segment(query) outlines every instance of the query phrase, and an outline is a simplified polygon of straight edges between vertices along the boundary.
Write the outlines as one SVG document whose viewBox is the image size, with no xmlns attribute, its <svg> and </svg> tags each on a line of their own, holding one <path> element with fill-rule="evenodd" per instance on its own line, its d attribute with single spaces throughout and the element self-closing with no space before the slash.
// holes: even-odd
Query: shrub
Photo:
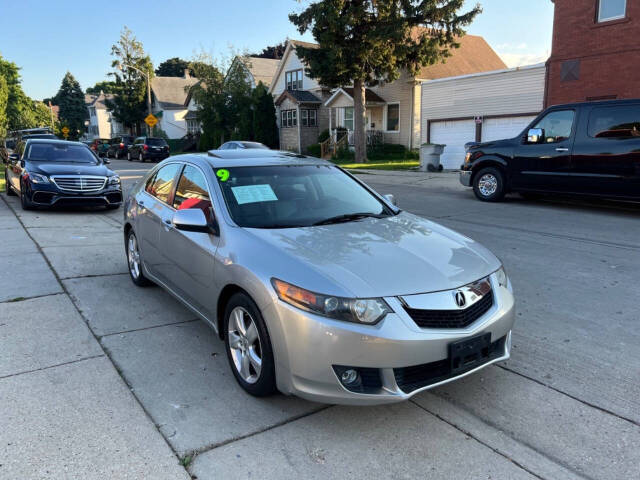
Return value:
<svg viewBox="0 0 640 480">
<path fill-rule="evenodd" d="M 325 129 L 319 134 L 318 139 L 318 143 L 321 143 L 325 141 L 329 138 L 330 134 L 329 129 Z"/>
<path fill-rule="evenodd" d="M 320 158 L 321 154 L 321 145 L 318 143 L 314 144 L 312 144 L 307 147 L 307 154 L 315 157 Z"/>
</svg>

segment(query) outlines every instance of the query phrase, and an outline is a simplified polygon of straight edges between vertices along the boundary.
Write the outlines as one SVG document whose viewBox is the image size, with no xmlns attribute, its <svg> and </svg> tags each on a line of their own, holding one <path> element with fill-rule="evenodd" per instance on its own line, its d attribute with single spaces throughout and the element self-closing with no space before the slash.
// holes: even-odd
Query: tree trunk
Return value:
<svg viewBox="0 0 640 480">
<path fill-rule="evenodd" d="M 353 97 L 354 103 L 354 136 L 355 158 L 355 162 L 360 163 L 366 162 L 366 146 L 365 123 L 365 88 L 363 80 L 354 80 L 354 93 Z"/>
</svg>

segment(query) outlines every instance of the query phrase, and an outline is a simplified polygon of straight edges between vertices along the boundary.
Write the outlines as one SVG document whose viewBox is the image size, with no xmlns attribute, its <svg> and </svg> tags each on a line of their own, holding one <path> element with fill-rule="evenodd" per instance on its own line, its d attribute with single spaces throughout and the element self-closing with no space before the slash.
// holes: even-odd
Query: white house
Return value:
<svg viewBox="0 0 640 480">
<path fill-rule="evenodd" d="M 118 134 L 123 132 L 122 125 L 115 120 L 106 105 L 105 101 L 113 99 L 113 95 L 100 92 L 100 95 L 90 94 L 85 94 L 85 103 L 89 112 L 89 117 L 88 138 L 93 139 L 98 138 L 109 139 Z"/>
<path fill-rule="evenodd" d="M 465 154 L 464 145 L 468 142 L 512 138 L 522 132 L 525 128 L 543 108 L 545 84 L 545 64 L 535 65 L 425 81 L 422 82 L 421 103 L 421 143 L 446 144 L 441 160 L 442 165 L 448 169 L 458 169 L 463 162 Z"/>
<path fill-rule="evenodd" d="M 190 77 L 188 70 L 185 70 L 183 77 L 154 77 L 151 82 L 152 98 L 152 111 L 159 121 L 157 126 L 167 134 L 168 138 L 173 139 L 178 139 L 183 137 L 188 133 L 187 120 L 188 108 L 186 104 L 189 88 L 199 81 L 195 77 Z"/>
</svg>

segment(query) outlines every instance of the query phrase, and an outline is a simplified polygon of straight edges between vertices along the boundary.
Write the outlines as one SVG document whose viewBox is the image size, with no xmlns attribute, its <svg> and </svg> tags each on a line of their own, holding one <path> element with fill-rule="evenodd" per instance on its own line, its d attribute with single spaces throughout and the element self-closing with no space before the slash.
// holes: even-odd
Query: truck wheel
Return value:
<svg viewBox="0 0 640 480">
<path fill-rule="evenodd" d="M 503 173 L 499 169 L 492 167 L 481 169 L 474 177 L 473 184 L 473 189 L 476 196 L 480 201 L 496 202 L 500 201 L 504 198 L 505 192 L 505 182 Z"/>
</svg>

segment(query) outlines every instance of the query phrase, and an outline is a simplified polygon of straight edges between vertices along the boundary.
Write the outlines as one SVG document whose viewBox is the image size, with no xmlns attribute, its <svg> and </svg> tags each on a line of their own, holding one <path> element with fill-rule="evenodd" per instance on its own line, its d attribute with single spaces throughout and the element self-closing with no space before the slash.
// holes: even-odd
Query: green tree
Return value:
<svg viewBox="0 0 640 480">
<path fill-rule="evenodd" d="M 276 45 L 268 46 L 263 49 L 261 53 L 252 55 L 252 56 L 260 58 L 275 59 L 280 60 L 283 55 L 286 48 L 286 42 L 283 42 Z"/>
<path fill-rule="evenodd" d="M 50 108 L 42 102 L 34 101 L 33 104 L 33 127 L 42 127 L 47 126 L 53 129 L 51 130 L 56 130 L 55 119 L 52 122 L 52 116 Z M 81 133 L 84 128 L 83 124 L 80 128 Z M 77 138 L 77 134 L 76 136 L 73 138 Z"/>
<path fill-rule="evenodd" d="M 33 115 L 33 105 L 31 99 L 26 95 L 22 89 L 19 72 L 19 68 L 15 63 L 5 60 L 0 55 L 0 77 L 4 78 L 7 85 L 6 123 L 6 130 L 13 130 L 33 127 L 34 120 Z"/>
<path fill-rule="evenodd" d="M 178 57 L 174 57 L 167 60 L 159 64 L 154 73 L 158 76 L 169 77 L 183 77 L 186 69 L 190 69 L 190 75 L 194 75 L 191 69 L 191 62 L 182 59 Z"/>
<path fill-rule="evenodd" d="M 112 46 L 111 55 L 115 57 L 111 66 L 117 70 L 108 74 L 115 79 L 115 95 L 113 100 L 109 100 L 105 102 L 117 121 L 121 123 L 133 133 L 141 133 L 140 125 L 147 113 L 146 95 L 147 89 L 146 85 L 147 77 L 142 72 L 149 72 L 150 80 L 153 75 L 153 67 L 149 56 L 145 53 L 141 42 L 136 39 L 132 31 L 125 26 L 118 41 Z"/>
<path fill-rule="evenodd" d="M 250 83 L 246 80 L 246 72 L 239 62 L 233 62 L 230 67 L 225 78 L 224 89 L 226 99 L 225 112 L 226 127 L 231 139 L 238 140 L 253 140 L 253 103 L 251 95 L 252 91 Z"/>
<path fill-rule="evenodd" d="M 88 118 L 88 112 L 84 98 L 84 94 L 78 82 L 69 71 L 63 78 L 60 88 L 51 103 L 59 106 L 59 120 L 62 125 L 68 127 L 70 130 L 69 138 L 76 140 L 85 129 L 84 123 Z"/>
<path fill-rule="evenodd" d="M 116 84 L 114 81 L 110 81 L 102 81 L 98 82 L 92 87 L 87 88 L 86 91 L 87 94 L 99 95 L 101 91 L 105 94 L 111 94 L 116 93 Z"/>
<path fill-rule="evenodd" d="M 4 77 L 0 76 L 0 138 L 4 138 L 6 135 L 8 122 L 7 117 L 7 105 L 8 101 L 9 89 L 7 82 Z"/>
<path fill-rule="evenodd" d="M 279 138 L 278 129 L 276 121 L 276 111 L 272 95 L 268 93 L 268 89 L 260 82 L 256 87 L 252 93 L 254 109 L 253 126 L 253 132 L 255 140 L 264 144 L 271 148 L 278 148 L 279 144 Z"/>
<path fill-rule="evenodd" d="M 225 140 L 226 128 L 225 114 L 226 110 L 226 102 L 224 89 L 225 79 L 219 68 L 215 66 L 212 60 L 202 54 L 196 62 L 195 74 L 199 80 L 191 89 L 191 95 L 197 106 L 197 118 L 202 126 L 202 134 L 198 146 L 199 150 L 207 150 L 218 147 Z"/>
<path fill-rule="evenodd" d="M 317 49 L 298 46 L 295 53 L 307 64 L 307 72 L 328 88 L 354 84 L 354 128 L 355 158 L 357 162 L 365 162 L 366 156 L 364 97 L 366 85 L 374 85 L 381 80 L 387 82 L 398 79 L 403 69 L 415 75 L 421 67 L 441 61 L 450 55 L 450 49 L 460 46 L 455 40 L 466 33 L 462 28 L 469 25 L 481 10 L 479 5 L 464 13 L 459 13 L 464 4 L 464 0 L 322 0 L 313 2 L 299 14 L 290 14 L 289 18 L 302 35 L 309 29 L 319 45 Z"/>
</svg>

